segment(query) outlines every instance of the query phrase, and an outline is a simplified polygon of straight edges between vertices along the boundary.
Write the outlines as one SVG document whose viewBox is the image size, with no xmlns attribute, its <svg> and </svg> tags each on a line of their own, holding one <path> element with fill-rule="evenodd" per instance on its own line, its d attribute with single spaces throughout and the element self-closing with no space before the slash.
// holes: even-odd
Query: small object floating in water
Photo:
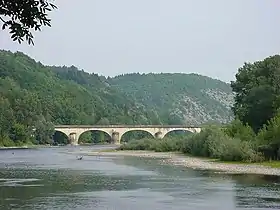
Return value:
<svg viewBox="0 0 280 210">
<path fill-rule="evenodd" d="M 81 157 L 77 157 L 77 160 L 82 160 L 83 156 L 79 156 Z"/>
</svg>

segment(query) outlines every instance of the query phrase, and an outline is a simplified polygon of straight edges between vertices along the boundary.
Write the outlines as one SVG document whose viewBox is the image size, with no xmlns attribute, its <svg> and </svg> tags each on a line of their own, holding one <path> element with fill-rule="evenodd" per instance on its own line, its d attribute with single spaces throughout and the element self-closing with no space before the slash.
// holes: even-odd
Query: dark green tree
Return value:
<svg viewBox="0 0 280 210">
<path fill-rule="evenodd" d="M 41 30 L 42 26 L 51 26 L 51 19 L 47 17 L 49 12 L 57 8 L 55 5 L 48 0 L 0 0 L 0 19 L 2 22 L 2 30 L 8 28 L 11 35 L 11 39 L 20 43 L 24 40 L 24 37 L 29 44 L 34 44 L 33 39 L 33 35 L 32 30 Z"/>
<path fill-rule="evenodd" d="M 53 144 L 54 126 L 51 122 L 45 121 L 44 119 L 37 122 L 36 121 L 36 125 L 34 129 L 34 136 L 37 142 L 34 143 L 41 144 Z"/>
<path fill-rule="evenodd" d="M 12 127 L 10 134 L 10 139 L 14 141 L 16 145 L 19 145 L 23 143 L 27 143 L 30 139 L 31 138 L 31 134 L 28 132 L 25 131 L 27 130 L 23 124 L 15 123 Z"/>
<path fill-rule="evenodd" d="M 80 125 L 97 124 L 101 125 L 118 124 L 151 124 L 149 114 L 143 108 L 135 107 L 134 101 L 127 98 L 122 94 L 111 87 L 102 82 L 98 75 L 80 71 L 75 67 L 55 67 L 45 66 L 20 52 L 13 53 L 6 51 L 0 50 L 0 146 L 12 146 L 16 144 L 26 144 L 31 141 L 36 144 L 69 144 L 67 136 L 58 132 L 54 132 L 54 125 L 69 124 Z M 108 135 L 104 135 L 97 132 L 94 135 L 89 132 L 79 138 L 81 142 L 106 141 L 110 139 Z"/>
<path fill-rule="evenodd" d="M 84 132 L 79 138 L 79 143 L 92 143 L 93 142 L 92 131 L 86 131 L 88 132 Z"/>
<path fill-rule="evenodd" d="M 105 136 L 104 132 L 98 132 L 97 138 L 97 142 L 100 143 L 104 143 L 105 141 Z"/>
<path fill-rule="evenodd" d="M 256 132 L 273 117 L 274 117 L 277 112 L 277 110 L 280 106 L 280 55 L 276 55 L 267 58 L 262 61 L 260 61 L 253 63 L 245 63 L 238 71 L 236 75 L 236 81 L 231 82 L 231 86 L 236 95 L 235 96 L 235 102 L 233 107 L 233 111 L 236 118 L 241 120 L 244 124 L 248 123 Z"/>
</svg>

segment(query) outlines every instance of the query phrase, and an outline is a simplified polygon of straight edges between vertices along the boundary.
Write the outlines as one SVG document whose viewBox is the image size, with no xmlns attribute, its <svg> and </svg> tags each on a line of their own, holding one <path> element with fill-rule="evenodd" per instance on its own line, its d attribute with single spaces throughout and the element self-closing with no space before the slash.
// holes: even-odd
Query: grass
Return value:
<svg viewBox="0 0 280 210">
<path fill-rule="evenodd" d="M 218 163 L 233 164 L 242 164 L 240 165 L 244 164 L 242 165 L 251 164 L 253 163 L 249 163 L 240 161 L 224 161 L 217 159 L 210 159 L 212 163 L 213 162 Z"/>
<path fill-rule="evenodd" d="M 116 152 L 120 150 L 112 149 L 104 149 L 99 151 L 100 152 Z"/>
<path fill-rule="evenodd" d="M 273 168 L 280 168 L 280 161 L 264 161 L 266 162 L 256 163 L 259 165 L 267 166 Z"/>
<path fill-rule="evenodd" d="M 254 163 L 250 163 L 238 161 L 223 161 L 215 159 L 211 159 L 212 162 L 218 163 L 233 164 L 248 165 L 258 165 L 265 166 L 273 168 L 280 168 L 280 161 L 267 161 Z"/>
</svg>

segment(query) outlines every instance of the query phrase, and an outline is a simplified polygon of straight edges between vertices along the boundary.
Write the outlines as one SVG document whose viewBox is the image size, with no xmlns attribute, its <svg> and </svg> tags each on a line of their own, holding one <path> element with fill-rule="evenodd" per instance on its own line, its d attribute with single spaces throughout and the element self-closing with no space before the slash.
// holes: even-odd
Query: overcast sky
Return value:
<svg viewBox="0 0 280 210">
<path fill-rule="evenodd" d="M 74 65 L 89 72 L 93 72 L 107 76 L 112 76 L 132 72 L 179 72 L 190 73 L 194 72 L 227 81 L 233 80 L 238 68 L 246 61 L 251 61 L 259 60 L 271 55 L 278 54 L 280 50 L 280 1 L 276 0 L 56 0 L 59 9 L 51 14 L 53 26 L 35 34 L 35 47 L 10 41 L 8 32 L 0 32 L 0 47 L 14 51 L 22 51 L 45 64 L 52 65 Z"/>
</svg>

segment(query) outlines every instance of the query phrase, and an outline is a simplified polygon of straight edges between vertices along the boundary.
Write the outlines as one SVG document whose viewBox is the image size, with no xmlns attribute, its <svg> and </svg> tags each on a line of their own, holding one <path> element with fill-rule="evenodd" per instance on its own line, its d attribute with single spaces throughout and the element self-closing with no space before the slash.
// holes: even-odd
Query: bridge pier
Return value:
<svg viewBox="0 0 280 210">
<path fill-rule="evenodd" d="M 164 136 L 162 132 L 160 131 L 156 133 L 155 132 L 155 136 L 154 134 L 155 138 L 160 139 L 162 139 Z"/>
<path fill-rule="evenodd" d="M 78 145 L 78 140 L 80 135 L 77 135 L 77 133 L 70 133 L 68 139 L 69 137 L 69 141 L 71 145 Z"/>
<path fill-rule="evenodd" d="M 111 140 L 112 138 L 112 143 L 115 144 L 120 144 L 120 133 L 118 132 L 113 132 L 112 135 Z"/>
</svg>

